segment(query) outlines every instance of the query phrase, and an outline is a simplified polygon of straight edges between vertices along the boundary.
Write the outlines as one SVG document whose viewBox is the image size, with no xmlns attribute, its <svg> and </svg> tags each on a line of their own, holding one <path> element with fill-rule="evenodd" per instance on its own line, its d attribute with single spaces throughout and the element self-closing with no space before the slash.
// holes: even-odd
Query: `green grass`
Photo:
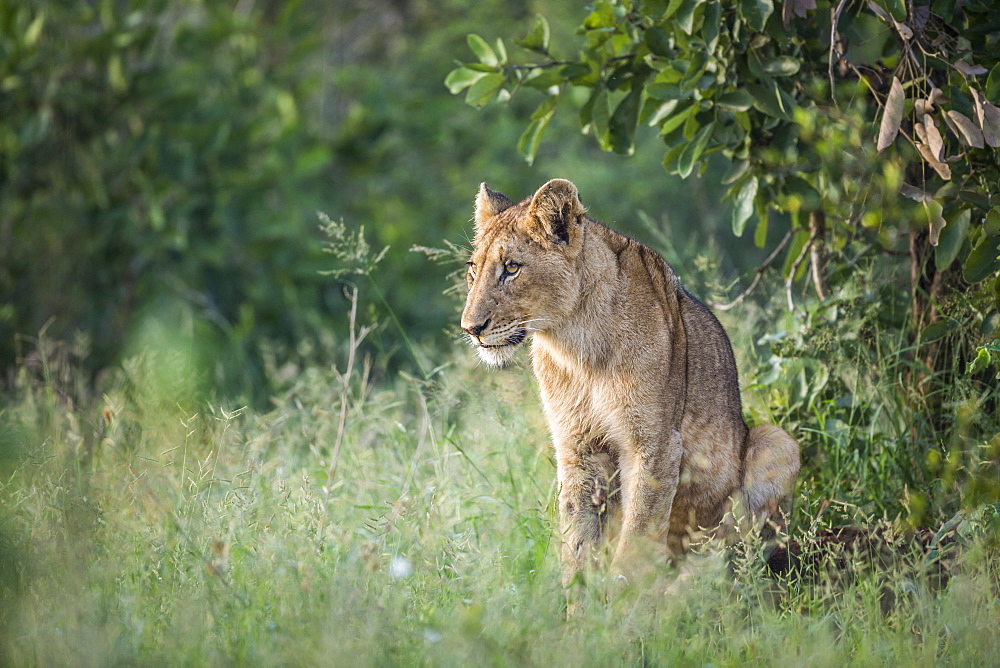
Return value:
<svg viewBox="0 0 1000 668">
<path fill-rule="evenodd" d="M 369 380 L 359 360 L 349 378 L 319 365 L 288 374 L 287 388 L 267 412 L 219 406 L 192 397 L 183 350 L 139 355 L 95 395 L 77 377 L 66 349 L 42 345 L 39 359 L 24 367 L 0 416 L 0 473 L 0 664 L 20 666 L 146 664 L 494 665 L 743 664 L 748 662 L 784 665 L 995 663 L 1000 650 L 1000 557 L 989 534 L 966 522 L 968 548 L 947 555 L 951 578 L 942 585 L 920 551 L 880 564 L 860 555 L 847 555 L 848 567 L 775 582 L 762 574 L 753 556 L 727 564 L 719 553 L 692 557 L 681 581 L 665 570 L 652 594 L 605 601 L 592 591 L 585 615 L 566 622 L 558 572 L 554 468 L 533 381 L 524 367 L 496 372 L 477 367 L 464 348 L 430 380 Z M 820 509 L 822 498 L 803 493 L 792 536 L 802 540 L 852 515 L 846 503 Z M 343 443 L 333 478 L 331 457 L 338 438 Z M 802 488 L 808 492 L 813 471 L 807 461 Z"/>
</svg>

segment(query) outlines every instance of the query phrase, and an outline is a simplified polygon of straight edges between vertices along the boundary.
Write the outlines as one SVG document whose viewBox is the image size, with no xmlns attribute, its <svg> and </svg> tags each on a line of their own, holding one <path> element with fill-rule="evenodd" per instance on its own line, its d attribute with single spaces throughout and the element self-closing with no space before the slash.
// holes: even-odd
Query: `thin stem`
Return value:
<svg viewBox="0 0 1000 668">
<path fill-rule="evenodd" d="M 789 311 L 794 312 L 795 308 L 792 292 L 792 288 L 797 271 L 809 253 L 814 241 L 811 236 L 803 247 L 800 253 L 794 262 L 785 283 L 785 290 Z"/>
<path fill-rule="evenodd" d="M 828 291 L 825 284 L 824 271 L 827 260 L 825 244 L 825 215 L 822 209 L 818 209 L 810 214 L 809 221 L 811 233 L 811 270 L 814 287 L 821 301 L 827 299 Z"/>
<path fill-rule="evenodd" d="M 756 288 L 760 281 L 764 272 L 774 261 L 790 240 L 796 230 L 791 228 L 779 243 L 759 267 L 755 268 L 755 277 L 749 286 L 729 304 L 713 305 L 713 309 L 720 311 L 728 311 L 740 303 Z"/>
<path fill-rule="evenodd" d="M 424 380 L 429 379 L 430 375 L 421 360 L 417 355 L 416 348 L 406 331 L 398 319 L 394 311 L 386 299 L 379 286 L 369 274 L 368 278 L 377 296 L 389 315 L 394 325 L 400 334 L 407 348 L 420 371 Z"/>
<path fill-rule="evenodd" d="M 357 297 L 358 291 L 356 286 L 352 286 L 351 294 L 347 296 L 351 304 L 351 308 L 349 316 L 349 345 L 347 366 L 341 377 L 341 388 L 342 394 L 337 434 L 331 458 L 331 463 L 327 473 L 327 480 L 325 488 L 325 494 L 328 499 L 338 465 L 346 427 L 346 422 L 349 400 L 350 382 L 355 364 L 357 350 L 362 342 L 372 330 L 371 326 L 363 327 L 359 332 L 356 326 L 357 307 L 358 301 Z"/>
<path fill-rule="evenodd" d="M 507 70 L 514 70 L 529 71 L 535 69 L 550 69 L 554 67 L 577 64 L 577 61 L 559 61 L 553 60 L 545 63 L 522 65 L 516 65 L 510 64 L 501 66 Z M 610 58 L 606 61 L 605 65 L 634 58 L 636 53 L 630 53 Z"/>
</svg>

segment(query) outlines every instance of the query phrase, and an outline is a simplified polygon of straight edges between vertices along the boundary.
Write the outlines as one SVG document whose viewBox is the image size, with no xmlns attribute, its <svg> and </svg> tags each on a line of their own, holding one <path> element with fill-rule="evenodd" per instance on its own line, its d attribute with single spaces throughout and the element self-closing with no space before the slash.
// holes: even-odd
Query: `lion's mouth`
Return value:
<svg viewBox="0 0 1000 668">
<path fill-rule="evenodd" d="M 491 349 L 504 348 L 518 345 L 524 341 L 528 332 L 523 329 L 517 331 L 506 339 L 503 343 L 495 344 L 480 344 L 481 348 Z"/>
</svg>

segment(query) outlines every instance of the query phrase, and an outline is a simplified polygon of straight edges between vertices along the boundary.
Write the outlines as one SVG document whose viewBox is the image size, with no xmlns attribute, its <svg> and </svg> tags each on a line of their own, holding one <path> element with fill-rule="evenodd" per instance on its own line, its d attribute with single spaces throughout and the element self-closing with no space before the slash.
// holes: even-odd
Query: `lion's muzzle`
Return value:
<svg viewBox="0 0 1000 668">
<path fill-rule="evenodd" d="M 463 325 L 462 330 L 472 337 L 479 339 L 480 334 L 489 326 L 491 319 L 487 318 L 485 321 L 478 325 L 466 326 Z"/>
<path fill-rule="evenodd" d="M 489 364 L 496 366 L 501 366 L 511 359 L 514 352 L 527 338 L 527 329 L 517 321 L 496 323 L 493 318 L 486 318 L 482 323 L 474 325 L 463 324 L 462 329 L 469 337 L 470 343 L 475 346 L 481 359 Z"/>
</svg>

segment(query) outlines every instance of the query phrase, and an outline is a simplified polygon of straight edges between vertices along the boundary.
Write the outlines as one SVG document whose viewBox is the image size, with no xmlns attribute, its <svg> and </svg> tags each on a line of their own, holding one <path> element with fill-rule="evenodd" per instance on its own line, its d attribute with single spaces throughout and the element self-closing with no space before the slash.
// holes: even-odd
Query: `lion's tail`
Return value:
<svg viewBox="0 0 1000 668">
<path fill-rule="evenodd" d="M 750 429 L 747 438 L 742 489 L 745 507 L 755 526 L 764 538 L 769 538 L 782 527 L 791 507 L 794 485 L 800 469 L 800 453 L 798 444 L 785 430 L 773 425 L 761 425 Z"/>
</svg>

